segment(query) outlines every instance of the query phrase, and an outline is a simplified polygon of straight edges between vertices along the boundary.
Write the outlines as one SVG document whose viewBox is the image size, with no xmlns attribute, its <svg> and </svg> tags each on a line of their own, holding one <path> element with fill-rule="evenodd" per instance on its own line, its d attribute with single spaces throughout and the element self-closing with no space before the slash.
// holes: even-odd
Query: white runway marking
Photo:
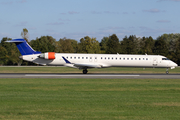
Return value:
<svg viewBox="0 0 180 120">
<path fill-rule="evenodd" d="M 52 76 L 57 77 L 127 77 L 125 76 L 130 77 L 137 77 L 141 75 L 83 75 L 85 74 L 79 75 L 51 75 L 37 74 L 27 74 L 24 76 L 29 76 L 34 77 L 32 76 L 36 77 L 40 76 L 49 77 L 54 77 Z"/>
</svg>

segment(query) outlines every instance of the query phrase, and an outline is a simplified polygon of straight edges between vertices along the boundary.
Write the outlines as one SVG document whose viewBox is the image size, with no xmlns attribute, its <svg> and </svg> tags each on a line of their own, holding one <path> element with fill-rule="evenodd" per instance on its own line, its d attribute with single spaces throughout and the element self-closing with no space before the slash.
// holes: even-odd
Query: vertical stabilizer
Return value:
<svg viewBox="0 0 180 120">
<path fill-rule="evenodd" d="M 36 54 L 40 54 L 41 52 L 36 51 L 25 41 L 27 40 L 21 39 L 14 39 L 10 41 L 6 41 L 9 42 L 15 43 L 21 54 L 22 55 L 27 55 Z"/>
</svg>

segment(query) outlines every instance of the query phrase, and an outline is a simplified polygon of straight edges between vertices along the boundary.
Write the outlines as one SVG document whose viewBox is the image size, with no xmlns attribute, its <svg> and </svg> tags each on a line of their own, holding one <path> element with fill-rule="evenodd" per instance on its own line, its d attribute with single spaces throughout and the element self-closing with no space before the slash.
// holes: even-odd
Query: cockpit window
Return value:
<svg viewBox="0 0 180 120">
<path fill-rule="evenodd" d="M 170 60 L 167 58 L 162 58 L 162 60 Z"/>
</svg>

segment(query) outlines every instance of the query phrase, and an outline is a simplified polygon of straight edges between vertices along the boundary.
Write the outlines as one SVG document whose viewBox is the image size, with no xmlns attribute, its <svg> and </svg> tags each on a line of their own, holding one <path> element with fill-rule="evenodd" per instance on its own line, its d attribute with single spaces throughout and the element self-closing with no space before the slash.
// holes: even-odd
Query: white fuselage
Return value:
<svg viewBox="0 0 180 120">
<path fill-rule="evenodd" d="M 169 68 L 173 68 L 177 66 L 177 64 L 163 56 L 159 55 L 133 55 L 115 54 L 85 54 L 67 53 L 55 53 L 55 59 L 51 60 L 41 58 L 37 57 L 41 54 L 27 55 L 22 56 L 22 59 L 28 61 L 33 62 L 37 64 L 45 65 L 64 66 L 73 67 L 73 64 L 77 63 L 82 64 L 86 64 L 93 65 L 97 66 L 95 68 L 114 67 L 154 67 Z M 74 63 L 70 66 L 68 66 L 64 59 L 62 57 L 66 58 L 66 59 L 72 63 Z"/>
</svg>

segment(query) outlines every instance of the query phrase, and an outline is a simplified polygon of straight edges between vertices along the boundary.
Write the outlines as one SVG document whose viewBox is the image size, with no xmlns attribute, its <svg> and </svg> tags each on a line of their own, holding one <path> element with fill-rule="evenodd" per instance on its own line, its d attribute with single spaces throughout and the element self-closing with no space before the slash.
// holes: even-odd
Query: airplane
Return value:
<svg viewBox="0 0 180 120">
<path fill-rule="evenodd" d="M 22 56 L 18 57 L 20 58 L 26 61 L 27 61 L 42 65 L 55 66 L 65 66 L 75 68 L 82 69 L 83 74 L 85 74 L 89 71 L 87 69 L 94 68 L 98 68 L 117 67 L 133 67 L 152 68 L 167 68 L 166 70 L 166 74 L 170 73 L 168 72 L 169 68 L 173 69 L 178 66 L 176 63 L 161 55 L 139 55 L 119 54 L 93 54 L 65 53 L 60 53 L 50 52 L 42 53 L 38 51 L 36 51 L 23 39 L 14 39 L 10 41 L 6 41 L 6 42 L 15 43 L 20 52 Z"/>
</svg>

